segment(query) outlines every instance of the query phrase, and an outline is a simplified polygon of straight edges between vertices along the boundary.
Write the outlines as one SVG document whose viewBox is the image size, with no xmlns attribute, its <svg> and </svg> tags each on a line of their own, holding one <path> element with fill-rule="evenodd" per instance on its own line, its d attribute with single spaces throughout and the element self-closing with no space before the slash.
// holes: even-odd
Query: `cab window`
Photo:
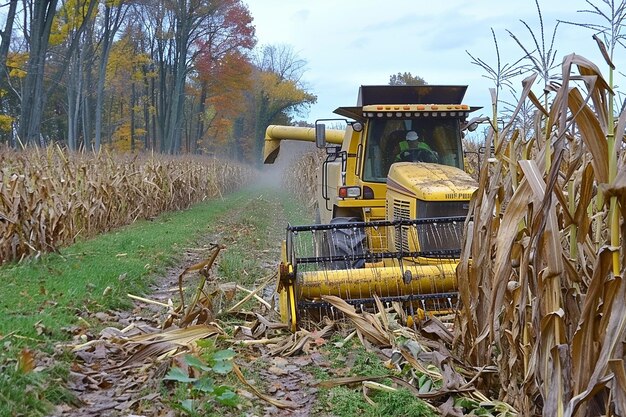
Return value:
<svg viewBox="0 0 626 417">
<path fill-rule="evenodd" d="M 396 157 L 400 151 L 400 142 L 405 141 L 407 131 L 413 130 L 438 155 L 438 163 L 461 168 L 463 163 L 460 139 L 460 130 L 459 119 L 453 118 L 439 118 L 420 117 L 408 119 L 371 119 L 368 125 L 363 174 L 363 180 L 371 182 L 385 182 L 391 165 L 396 161 Z"/>
</svg>

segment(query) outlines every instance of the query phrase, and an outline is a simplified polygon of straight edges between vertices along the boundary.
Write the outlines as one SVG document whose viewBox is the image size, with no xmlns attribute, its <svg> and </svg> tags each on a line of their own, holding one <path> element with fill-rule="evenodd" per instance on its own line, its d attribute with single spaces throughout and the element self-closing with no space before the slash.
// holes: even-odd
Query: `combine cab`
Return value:
<svg viewBox="0 0 626 417">
<path fill-rule="evenodd" d="M 463 86 L 361 86 L 356 107 L 340 107 L 334 112 L 350 119 L 345 130 L 326 130 L 324 125 L 317 124 L 315 129 L 277 126 L 267 127 L 265 143 L 265 163 L 273 163 L 279 151 L 281 140 L 317 141 L 318 146 L 326 148 L 327 156 L 319 171 L 318 216 L 321 224 L 288 227 L 279 274 L 280 309 L 283 318 L 295 330 L 300 319 L 309 313 L 327 311 L 322 295 L 335 295 L 360 308 L 369 308 L 377 295 L 383 303 L 399 302 L 411 315 L 431 311 L 440 313 L 452 310 L 456 303 L 456 270 L 461 248 L 463 224 L 469 208 L 469 201 L 478 184 L 463 170 L 462 131 L 476 126 L 467 121 L 469 113 L 477 109 L 460 103 L 467 88 Z"/>
</svg>

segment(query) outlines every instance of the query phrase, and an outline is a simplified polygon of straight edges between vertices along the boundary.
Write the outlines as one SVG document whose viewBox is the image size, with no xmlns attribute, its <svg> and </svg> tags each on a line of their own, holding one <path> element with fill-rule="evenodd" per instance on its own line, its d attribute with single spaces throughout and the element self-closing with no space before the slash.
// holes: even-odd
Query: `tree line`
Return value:
<svg viewBox="0 0 626 417">
<path fill-rule="evenodd" d="M 257 46 L 252 16 L 242 0 L 51 0 L 9 0 L 0 4 L 0 16 L 4 16 L 4 27 L 0 32 L 0 142 L 15 147 L 59 143 L 71 150 L 109 148 L 124 151 L 148 150 L 170 154 L 187 153 L 211 153 L 236 159 L 254 161 L 260 153 L 265 127 L 272 123 L 291 123 L 317 99 L 301 81 L 306 64 L 287 44 Z"/>
</svg>

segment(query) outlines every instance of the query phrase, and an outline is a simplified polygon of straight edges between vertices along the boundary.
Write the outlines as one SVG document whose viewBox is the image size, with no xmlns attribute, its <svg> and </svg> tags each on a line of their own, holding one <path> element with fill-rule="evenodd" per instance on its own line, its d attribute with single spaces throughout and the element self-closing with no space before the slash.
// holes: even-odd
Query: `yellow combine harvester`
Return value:
<svg viewBox="0 0 626 417">
<path fill-rule="evenodd" d="M 475 127 L 468 119 L 469 113 L 477 109 L 461 103 L 467 87 L 463 86 L 361 86 L 356 107 L 339 107 L 334 113 L 349 119 L 345 130 L 330 130 L 318 121 L 315 128 L 268 126 L 265 139 L 264 163 L 273 163 L 279 152 L 281 140 L 315 141 L 319 147 L 325 147 L 327 157 L 319 168 L 318 225 L 288 226 L 280 267 L 278 288 L 282 318 L 295 330 L 299 321 L 305 314 L 328 309 L 322 295 L 335 295 L 360 308 L 371 306 L 376 295 L 385 303 L 399 302 L 412 314 L 416 311 L 444 311 L 452 309 L 456 301 L 456 269 L 460 252 L 463 224 L 468 211 L 470 197 L 478 185 L 464 170 L 464 156 L 461 139 L 465 129 Z"/>
</svg>

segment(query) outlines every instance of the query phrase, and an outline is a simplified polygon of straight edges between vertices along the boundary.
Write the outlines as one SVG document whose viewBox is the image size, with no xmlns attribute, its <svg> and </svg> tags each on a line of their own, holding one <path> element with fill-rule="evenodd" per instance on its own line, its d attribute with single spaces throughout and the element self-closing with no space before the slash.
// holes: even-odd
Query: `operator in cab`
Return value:
<svg viewBox="0 0 626 417">
<path fill-rule="evenodd" d="M 439 163 L 439 158 L 437 152 L 433 151 L 429 145 L 419 137 L 416 131 L 411 130 L 406 133 L 405 140 L 399 143 L 399 151 L 395 158 L 395 162 L 424 162 Z"/>
</svg>

